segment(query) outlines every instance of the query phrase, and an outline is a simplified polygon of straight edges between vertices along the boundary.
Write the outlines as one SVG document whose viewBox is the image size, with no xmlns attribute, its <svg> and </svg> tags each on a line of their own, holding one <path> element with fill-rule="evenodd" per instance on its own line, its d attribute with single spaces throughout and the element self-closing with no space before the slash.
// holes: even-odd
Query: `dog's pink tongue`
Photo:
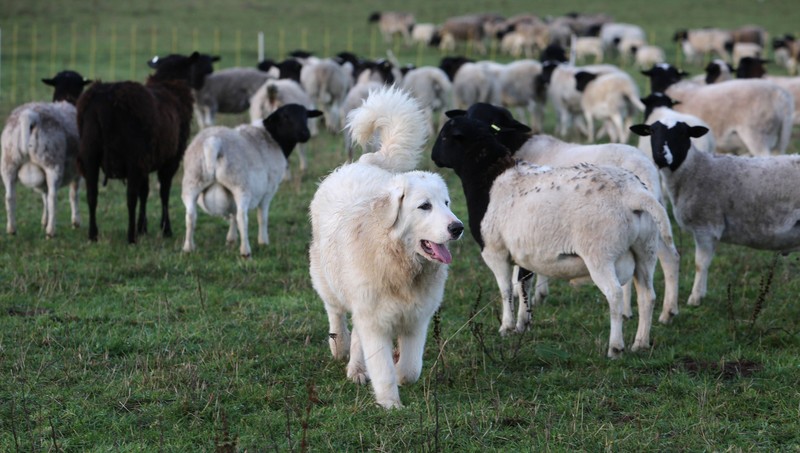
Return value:
<svg viewBox="0 0 800 453">
<path fill-rule="evenodd" d="M 433 258 L 445 264 L 450 264 L 452 261 L 452 257 L 448 249 L 443 244 L 439 244 L 431 242 L 429 242 L 434 253 Z"/>
</svg>

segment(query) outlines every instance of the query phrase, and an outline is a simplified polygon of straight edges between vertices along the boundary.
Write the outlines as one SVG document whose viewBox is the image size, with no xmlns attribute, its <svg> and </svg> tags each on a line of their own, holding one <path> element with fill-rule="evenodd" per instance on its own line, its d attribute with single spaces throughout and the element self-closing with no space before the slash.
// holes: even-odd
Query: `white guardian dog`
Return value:
<svg viewBox="0 0 800 453">
<path fill-rule="evenodd" d="M 429 322 L 442 301 L 448 265 L 453 260 L 445 243 L 460 238 L 464 228 L 462 222 L 450 211 L 448 190 L 442 178 L 434 173 L 413 170 L 420 159 L 427 137 L 427 120 L 420 105 L 406 93 L 394 87 L 385 87 L 370 93 L 363 105 L 347 114 L 347 127 L 354 140 L 363 147 L 374 138 L 379 140 L 377 152 L 364 154 L 358 161 L 339 167 L 322 181 L 310 205 L 312 240 L 310 248 L 310 270 L 313 286 L 324 303 L 330 323 L 330 348 L 335 359 L 343 359 L 350 354 L 347 377 L 359 385 L 371 381 L 377 403 L 385 408 L 402 408 L 397 385 L 416 382 L 421 374 L 424 345 Z M 396 337 L 399 359 L 394 363 L 393 342 Z M 352 315 L 352 337 L 347 326 L 347 313 Z"/>
</svg>

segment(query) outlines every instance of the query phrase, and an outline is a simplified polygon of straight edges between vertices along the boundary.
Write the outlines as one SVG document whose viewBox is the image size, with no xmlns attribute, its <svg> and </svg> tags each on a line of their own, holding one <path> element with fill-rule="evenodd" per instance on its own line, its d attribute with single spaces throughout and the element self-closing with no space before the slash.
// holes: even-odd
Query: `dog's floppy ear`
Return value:
<svg viewBox="0 0 800 453">
<path fill-rule="evenodd" d="M 382 227 L 387 228 L 391 228 L 397 221 L 405 194 L 405 182 L 400 174 L 393 181 L 384 195 L 377 199 L 373 205 L 373 209 Z"/>
</svg>

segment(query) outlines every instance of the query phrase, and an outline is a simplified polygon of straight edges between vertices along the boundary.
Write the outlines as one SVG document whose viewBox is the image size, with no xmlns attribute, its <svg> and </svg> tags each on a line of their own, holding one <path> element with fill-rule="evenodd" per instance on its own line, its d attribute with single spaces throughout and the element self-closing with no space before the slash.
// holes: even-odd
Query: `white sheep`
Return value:
<svg viewBox="0 0 800 453">
<path fill-rule="evenodd" d="M 501 71 L 497 81 L 497 86 L 500 104 L 511 109 L 516 109 L 518 117 L 529 117 L 528 124 L 536 131 L 541 131 L 543 126 L 544 106 L 546 99 L 546 93 L 542 90 L 537 91 L 537 79 L 541 77 L 542 71 L 542 64 L 535 60 L 525 59 L 511 62 L 501 67 Z"/>
<path fill-rule="evenodd" d="M 493 62 L 485 61 L 476 62 L 463 57 L 443 57 L 440 63 L 440 68 L 445 71 L 452 82 L 453 88 L 453 101 L 456 108 L 464 109 L 476 102 L 486 102 L 495 104 L 499 103 L 498 73 L 502 70 L 502 65 Z"/>
<path fill-rule="evenodd" d="M 268 213 L 270 204 L 286 171 L 288 157 L 297 143 L 305 142 L 311 137 L 307 125 L 308 118 L 320 116 L 322 112 L 294 104 L 288 104 L 275 111 L 262 122 L 263 126 L 241 125 L 233 129 L 225 127 L 212 127 L 204 129 L 197 134 L 187 149 L 183 162 L 184 172 L 181 197 L 186 208 L 186 233 L 183 250 L 189 252 L 195 250 L 194 234 L 198 205 L 209 214 L 230 217 L 230 226 L 227 236 L 228 243 L 234 243 L 238 234 L 241 238 L 240 255 L 249 259 L 251 251 L 248 235 L 248 211 L 258 207 L 258 244 L 268 244 Z"/>
<path fill-rule="evenodd" d="M 645 69 L 658 64 L 665 62 L 666 60 L 665 52 L 661 47 L 653 45 L 642 45 L 644 46 L 637 47 L 634 54 L 635 64 L 641 69 Z"/>
<path fill-rule="evenodd" d="M 5 187 L 5 201 L 7 216 L 7 234 L 16 234 L 16 181 L 41 193 L 43 205 L 42 221 L 47 237 L 54 237 L 56 230 L 56 209 L 57 189 L 66 185 L 70 186 L 70 204 L 72 212 L 71 222 L 74 228 L 80 226 L 80 217 L 78 209 L 78 192 L 80 177 L 77 167 L 78 142 L 77 115 L 75 106 L 67 102 L 45 103 L 37 102 L 24 104 L 14 109 L 7 120 L 0 139 L 2 150 L 0 161 L 0 171 Z"/>
<path fill-rule="evenodd" d="M 78 209 L 78 193 L 80 178 L 77 166 L 78 143 L 77 114 L 74 103 L 83 91 L 84 86 L 92 82 L 73 71 L 61 71 L 52 78 L 41 80 L 54 88 L 53 103 L 31 102 L 16 107 L 7 119 L 0 138 L 0 172 L 5 188 L 5 204 L 7 215 L 7 234 L 16 234 L 16 181 L 42 194 L 43 210 L 41 221 L 47 237 L 54 237 L 56 229 L 56 208 L 57 188 L 70 184 L 71 221 L 74 228 L 80 226 L 80 215 Z"/>
<path fill-rule="evenodd" d="M 275 80 L 269 80 L 257 90 L 255 94 L 251 97 L 249 111 L 251 123 L 263 120 L 280 107 L 289 104 L 299 104 L 311 110 L 315 108 L 314 103 L 298 83 L 290 79 L 279 79 Z M 305 143 L 299 143 L 298 150 L 301 174 L 307 169 L 307 161 L 305 151 Z M 312 138 L 318 134 L 317 120 L 313 118 L 308 118 L 308 127 Z"/>
<path fill-rule="evenodd" d="M 584 60 L 593 55 L 595 65 L 596 64 L 602 63 L 604 55 L 603 44 L 602 40 L 598 37 L 585 36 L 577 37 L 573 40 L 572 48 L 575 53 L 577 60 Z"/>
<path fill-rule="evenodd" d="M 411 42 L 410 29 L 415 25 L 415 18 L 412 13 L 391 11 L 385 11 L 381 12 L 373 12 L 367 20 L 371 23 L 377 22 L 385 43 L 391 44 L 395 35 L 399 35 L 407 46 Z"/>
<path fill-rule="evenodd" d="M 411 40 L 412 44 L 423 45 L 429 45 L 433 37 L 436 32 L 436 25 L 432 23 L 415 23 L 411 29 Z"/>
<path fill-rule="evenodd" d="M 402 79 L 400 86 L 417 100 L 429 119 L 431 136 L 437 130 L 443 113 L 452 106 L 452 84 L 444 71 L 437 67 L 425 66 L 409 70 Z"/>
<path fill-rule="evenodd" d="M 663 123 L 659 121 L 650 125 L 636 125 L 632 129 L 637 135 L 650 136 L 654 162 L 661 170 L 673 208 L 674 217 L 680 227 L 692 233 L 695 240 L 695 262 L 696 272 L 691 295 L 688 300 L 688 305 L 698 305 L 707 292 L 708 269 L 718 243 L 722 242 L 787 253 L 800 250 L 800 191 L 792 182 L 800 179 L 800 156 L 743 157 L 699 152 L 693 147 L 690 138 L 697 138 L 708 132 L 706 128 L 670 121 Z"/>
<path fill-rule="evenodd" d="M 247 111 L 249 107 L 249 101 L 253 94 L 269 79 L 274 77 L 269 73 L 254 68 L 236 67 L 216 71 L 206 76 L 202 88 L 195 90 L 195 113 L 200 128 L 208 127 L 214 125 L 216 113 L 242 113 Z"/>
<path fill-rule="evenodd" d="M 326 126 L 330 132 L 337 133 L 341 131 L 340 109 L 345 98 L 353 83 L 352 74 L 352 66 L 348 69 L 346 65 L 342 65 L 331 59 L 317 59 L 303 65 L 300 77 L 302 87 L 315 103 L 318 109 L 323 112 Z"/>
<path fill-rule="evenodd" d="M 633 24 L 613 22 L 609 22 L 603 24 L 600 30 L 599 36 L 602 41 L 607 54 L 618 53 L 620 50 L 618 46 L 624 40 L 635 40 L 641 42 L 646 42 L 646 35 L 644 31 L 640 26 Z"/>
<path fill-rule="evenodd" d="M 755 58 L 760 58 L 763 53 L 763 49 L 761 45 L 755 43 L 745 42 L 738 42 L 733 45 L 732 56 L 732 61 L 733 65 L 738 66 L 741 60 L 746 57 Z"/>
<path fill-rule="evenodd" d="M 726 47 L 731 45 L 734 41 L 732 33 L 730 31 L 717 28 L 705 28 L 701 29 L 679 30 L 673 35 L 673 41 L 679 42 L 687 61 L 691 63 L 700 64 L 704 57 L 712 53 L 716 54 L 721 59 L 728 61 L 730 57 Z"/>
<path fill-rule="evenodd" d="M 633 347 L 633 351 L 650 347 L 649 335 L 654 300 L 653 275 L 659 234 L 665 243 L 672 243 L 668 217 L 663 206 L 635 175 L 623 169 L 583 164 L 571 167 L 538 166 L 513 159 L 506 148 L 494 139 L 493 130 L 489 125 L 467 117 L 458 117 L 447 122 L 440 133 L 431 156 L 438 166 L 452 168 L 460 178 L 466 195 L 471 231 L 477 226 L 481 255 L 493 273 L 499 286 L 503 308 L 501 333 L 508 333 L 520 327 L 519 322 L 515 325 L 513 312 L 512 267 L 514 263 L 538 274 L 571 280 L 591 278 L 608 300 L 611 322 L 608 357 L 617 357 L 625 350 L 622 332 L 623 306 L 623 284 L 633 280 L 636 288 L 639 311 L 639 323 Z"/>
<path fill-rule="evenodd" d="M 614 142 L 627 143 L 629 136 L 629 128 L 632 123 L 632 116 L 636 110 L 642 113 L 645 109 L 639 98 L 638 87 L 628 74 L 620 71 L 614 71 L 603 74 L 595 74 L 587 72 L 580 72 L 576 74 L 576 88 L 583 93 L 580 102 L 587 128 L 587 138 L 589 142 L 594 142 L 594 119 L 600 120 L 605 124 L 610 140 Z"/>
<path fill-rule="evenodd" d="M 672 99 L 680 103 L 673 108 L 680 112 L 695 115 L 710 125 L 715 137 L 717 150 L 730 151 L 744 148 L 753 155 L 760 156 L 785 152 L 791 135 L 794 101 L 791 93 L 771 82 L 756 79 L 734 80 L 702 86 L 695 83 L 679 82 L 683 74 L 672 66 L 667 64 L 658 65 L 643 73 L 650 77 L 652 92 L 663 92 Z"/>
</svg>

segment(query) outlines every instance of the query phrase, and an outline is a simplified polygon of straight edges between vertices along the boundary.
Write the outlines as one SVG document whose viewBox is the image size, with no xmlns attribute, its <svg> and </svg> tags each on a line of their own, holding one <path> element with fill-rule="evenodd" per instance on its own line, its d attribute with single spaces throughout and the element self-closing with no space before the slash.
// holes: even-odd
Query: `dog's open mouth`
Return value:
<svg viewBox="0 0 800 453">
<path fill-rule="evenodd" d="M 452 261 L 452 257 L 449 251 L 444 244 L 439 244 L 426 240 L 422 240 L 420 243 L 422 249 L 429 259 L 440 262 L 446 264 L 450 264 Z"/>
</svg>

